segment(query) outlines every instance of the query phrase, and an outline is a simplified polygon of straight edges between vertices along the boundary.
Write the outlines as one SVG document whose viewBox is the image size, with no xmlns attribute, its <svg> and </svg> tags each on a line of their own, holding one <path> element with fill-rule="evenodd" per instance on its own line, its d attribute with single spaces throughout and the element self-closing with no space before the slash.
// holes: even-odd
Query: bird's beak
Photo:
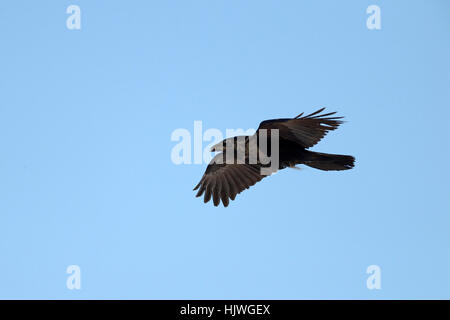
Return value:
<svg viewBox="0 0 450 320">
<path fill-rule="evenodd" d="M 211 147 L 210 152 L 215 152 L 215 147 L 213 147 L 215 146 Z"/>
</svg>

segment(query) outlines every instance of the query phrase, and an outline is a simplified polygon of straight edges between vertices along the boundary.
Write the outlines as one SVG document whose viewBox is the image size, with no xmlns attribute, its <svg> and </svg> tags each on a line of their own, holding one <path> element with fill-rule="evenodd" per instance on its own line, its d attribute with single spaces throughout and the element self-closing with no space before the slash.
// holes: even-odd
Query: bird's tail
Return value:
<svg viewBox="0 0 450 320">
<path fill-rule="evenodd" d="M 353 156 L 321 153 L 317 152 L 307 151 L 307 155 L 305 161 L 302 163 L 313 168 L 326 171 L 335 170 L 347 170 L 353 168 L 355 159 Z"/>
</svg>

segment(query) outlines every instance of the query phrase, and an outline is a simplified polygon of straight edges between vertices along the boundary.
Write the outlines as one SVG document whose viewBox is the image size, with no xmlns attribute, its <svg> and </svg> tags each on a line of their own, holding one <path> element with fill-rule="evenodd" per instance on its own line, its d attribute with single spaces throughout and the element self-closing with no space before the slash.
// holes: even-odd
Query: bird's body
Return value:
<svg viewBox="0 0 450 320">
<path fill-rule="evenodd" d="M 229 205 L 229 199 L 234 200 L 237 194 L 248 188 L 272 173 L 278 170 L 302 164 L 321 170 L 344 170 L 351 169 L 354 165 L 354 157 L 346 155 L 338 155 L 315 152 L 307 150 L 321 140 L 328 132 L 336 129 L 342 122 L 340 117 L 333 117 L 335 112 L 319 115 L 325 109 L 323 108 L 307 116 L 301 118 L 302 114 L 294 118 L 278 119 L 262 121 L 254 136 L 239 136 L 226 139 L 212 147 L 211 151 L 222 151 L 212 159 L 199 183 L 193 190 L 199 190 L 196 196 L 201 196 L 204 192 L 204 203 L 208 202 L 212 197 L 215 206 L 220 205 L 220 199 L 225 207 Z M 279 138 L 273 140 L 274 134 Z"/>
</svg>

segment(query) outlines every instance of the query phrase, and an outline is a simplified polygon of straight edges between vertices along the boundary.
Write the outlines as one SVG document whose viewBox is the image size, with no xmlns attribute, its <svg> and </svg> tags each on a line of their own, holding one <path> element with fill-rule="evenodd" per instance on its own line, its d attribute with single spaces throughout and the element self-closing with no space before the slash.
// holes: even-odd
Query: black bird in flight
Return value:
<svg viewBox="0 0 450 320">
<path fill-rule="evenodd" d="M 215 145 L 211 148 L 211 152 L 222 151 L 212 159 L 200 181 L 194 189 L 198 189 L 197 197 L 204 195 L 204 203 L 208 202 L 212 196 L 214 205 L 218 206 L 221 200 L 226 208 L 229 203 L 229 199 L 234 200 L 236 195 L 258 182 L 271 173 L 262 174 L 262 169 L 266 168 L 271 172 L 286 168 L 293 168 L 298 164 L 303 164 L 313 168 L 326 171 L 335 170 L 347 170 L 353 168 L 355 159 L 353 156 L 321 153 L 306 150 L 319 142 L 328 132 L 336 129 L 342 122 L 342 117 L 334 116 L 336 112 L 320 114 L 325 108 L 323 108 L 306 116 L 302 117 L 303 113 L 294 118 L 268 120 L 261 122 L 257 130 L 253 136 L 239 136 L 226 139 Z M 270 152 L 272 143 L 270 138 L 272 131 L 278 131 L 278 167 L 271 171 L 266 158 L 273 156 Z M 258 141 L 255 143 L 258 156 L 256 161 L 251 161 L 251 146 L 251 141 Z M 266 141 L 263 148 L 261 137 L 262 130 L 266 132 Z M 227 153 L 232 160 L 228 161 Z M 238 154 L 244 159 L 239 160 Z"/>
</svg>

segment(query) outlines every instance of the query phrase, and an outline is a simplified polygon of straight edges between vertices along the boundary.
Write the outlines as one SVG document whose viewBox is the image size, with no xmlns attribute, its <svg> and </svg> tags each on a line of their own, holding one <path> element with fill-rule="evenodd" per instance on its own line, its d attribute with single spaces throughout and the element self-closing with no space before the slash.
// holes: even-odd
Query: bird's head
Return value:
<svg viewBox="0 0 450 320">
<path fill-rule="evenodd" d="M 246 142 L 248 141 L 248 136 L 235 136 L 226 139 L 212 146 L 210 150 L 212 152 L 224 152 L 227 147 L 231 149 L 236 148 L 240 149 L 244 147 Z"/>
<path fill-rule="evenodd" d="M 210 150 L 212 152 L 223 152 L 226 146 L 226 140 L 229 140 L 227 139 L 226 139 L 212 146 Z"/>
</svg>

